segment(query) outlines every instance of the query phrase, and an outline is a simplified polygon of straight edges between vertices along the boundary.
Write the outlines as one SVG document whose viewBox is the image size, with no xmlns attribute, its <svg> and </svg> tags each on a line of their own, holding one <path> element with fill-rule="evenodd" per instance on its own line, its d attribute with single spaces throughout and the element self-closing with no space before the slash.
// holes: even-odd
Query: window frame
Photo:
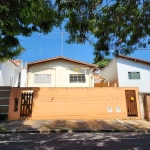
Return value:
<svg viewBox="0 0 150 150">
<path fill-rule="evenodd" d="M 69 74 L 69 83 L 86 83 L 86 78 L 85 74 Z M 72 82 L 71 80 L 72 77 Z"/>
<path fill-rule="evenodd" d="M 132 72 L 128 72 L 128 79 L 131 80 L 140 80 L 141 79 L 140 72 L 139 71 L 136 71 Z M 136 73 L 138 74 L 135 74 Z"/>
<path fill-rule="evenodd" d="M 34 82 L 33 80 L 34 84 L 51 84 L 51 74 L 39 74 L 34 74 Z M 35 77 L 36 75 L 39 76 L 36 80 Z M 44 78 L 45 75 L 47 78 Z M 42 78 L 41 79 L 41 80 L 38 79 Z M 49 75 L 49 80 L 48 78 Z"/>
</svg>

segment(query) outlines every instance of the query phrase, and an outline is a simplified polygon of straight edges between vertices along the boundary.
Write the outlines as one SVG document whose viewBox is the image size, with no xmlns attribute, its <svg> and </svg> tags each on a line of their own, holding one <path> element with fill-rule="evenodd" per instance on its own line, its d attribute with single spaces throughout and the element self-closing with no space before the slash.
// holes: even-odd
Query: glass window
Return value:
<svg viewBox="0 0 150 150">
<path fill-rule="evenodd" d="M 128 78 L 131 79 L 140 79 L 140 72 L 128 72 Z"/>
<path fill-rule="evenodd" d="M 70 82 L 71 83 L 85 83 L 86 82 L 85 78 L 85 74 L 70 74 L 70 80 L 69 78 Z"/>
<path fill-rule="evenodd" d="M 49 74 L 34 74 L 34 84 L 50 84 L 51 82 L 51 75 Z"/>
</svg>

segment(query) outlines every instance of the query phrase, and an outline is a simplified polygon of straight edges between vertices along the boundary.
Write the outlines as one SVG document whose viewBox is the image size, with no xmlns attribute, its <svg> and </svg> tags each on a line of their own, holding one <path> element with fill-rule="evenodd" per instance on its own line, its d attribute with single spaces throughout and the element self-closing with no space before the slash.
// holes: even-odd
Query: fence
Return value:
<svg viewBox="0 0 150 150">
<path fill-rule="evenodd" d="M 135 91 L 137 106 L 137 111 L 138 115 L 133 117 L 135 119 L 139 119 L 140 117 L 139 103 L 138 96 L 138 88 L 127 88 L 109 87 L 99 88 L 101 87 L 97 88 L 12 88 L 11 93 L 10 100 L 9 115 L 9 119 L 12 120 L 20 119 L 21 118 L 20 114 L 21 108 L 20 110 L 21 102 L 21 93 L 24 92 L 32 92 L 33 90 L 33 95 L 32 114 L 28 117 L 31 119 L 115 119 L 117 118 L 126 119 L 130 116 L 128 116 L 125 91 L 127 90 L 131 90 Z M 18 99 L 18 108 L 16 112 L 15 110 L 15 100 Z"/>
</svg>

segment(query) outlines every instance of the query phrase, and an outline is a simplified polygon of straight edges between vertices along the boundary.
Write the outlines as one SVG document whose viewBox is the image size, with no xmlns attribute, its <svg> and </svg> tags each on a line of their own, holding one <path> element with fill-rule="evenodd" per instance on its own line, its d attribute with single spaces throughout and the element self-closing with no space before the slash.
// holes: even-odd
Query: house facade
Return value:
<svg viewBox="0 0 150 150">
<path fill-rule="evenodd" d="M 27 78 L 26 83 L 27 81 L 27 87 L 94 87 L 94 78 L 91 72 L 91 69 L 97 66 L 95 66 L 95 65 L 67 58 L 60 56 L 61 57 L 56 57 L 43 60 L 29 63 L 27 65 Z"/>
<path fill-rule="evenodd" d="M 9 60 L 7 61 L 2 63 L 1 61 L 0 64 L 0 86 L 7 86 L 18 87 L 20 86 L 21 72 L 23 65 L 22 66 L 22 61 L 20 60 Z"/>
<path fill-rule="evenodd" d="M 141 92 L 145 93 L 150 92 L 149 84 L 150 86 L 150 62 L 148 61 L 143 60 L 131 57 L 120 55 L 119 56 L 113 59 L 106 67 L 101 70 L 100 74 L 104 79 L 105 77 L 105 82 L 108 82 L 109 85 L 112 86 L 115 84 L 119 87 L 138 87 L 140 92 Z"/>
<path fill-rule="evenodd" d="M 149 88 L 150 82 L 150 62 L 148 61 L 143 60 L 131 57 L 120 55 L 119 56 L 113 59 L 106 67 L 101 70 L 100 74 L 104 79 L 105 77 L 105 85 L 108 86 L 115 87 L 113 86 L 122 87 L 138 87 L 139 89 L 139 96 L 138 94 L 140 107 L 141 116 L 142 118 L 146 118 L 145 115 L 145 109 L 147 109 L 143 107 L 145 94 L 150 94 L 150 86 Z"/>
</svg>

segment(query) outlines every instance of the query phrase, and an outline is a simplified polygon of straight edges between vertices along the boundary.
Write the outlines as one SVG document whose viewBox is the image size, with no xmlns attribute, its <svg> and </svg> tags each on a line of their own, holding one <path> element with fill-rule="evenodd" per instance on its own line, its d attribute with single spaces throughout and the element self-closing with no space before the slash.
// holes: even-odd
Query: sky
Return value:
<svg viewBox="0 0 150 150">
<path fill-rule="evenodd" d="M 27 62 L 31 62 L 44 59 L 49 58 L 60 56 L 62 56 L 73 59 L 89 63 L 93 63 L 94 61 L 94 57 L 93 53 L 94 49 L 91 44 L 67 44 L 65 41 L 67 40 L 67 36 L 68 36 L 67 32 L 64 32 L 63 37 L 61 31 L 59 28 L 55 28 L 52 32 L 46 35 L 41 34 L 37 33 L 34 33 L 30 36 L 32 37 L 24 37 L 20 36 L 18 37 L 22 46 L 26 49 L 17 59 L 21 59 L 24 63 Z M 150 61 L 150 49 L 147 48 L 145 49 L 136 50 L 133 54 L 129 55 L 132 57 L 139 58 L 141 59 Z M 110 54 L 110 58 L 113 58 L 112 54 L 111 56 Z"/>
</svg>

